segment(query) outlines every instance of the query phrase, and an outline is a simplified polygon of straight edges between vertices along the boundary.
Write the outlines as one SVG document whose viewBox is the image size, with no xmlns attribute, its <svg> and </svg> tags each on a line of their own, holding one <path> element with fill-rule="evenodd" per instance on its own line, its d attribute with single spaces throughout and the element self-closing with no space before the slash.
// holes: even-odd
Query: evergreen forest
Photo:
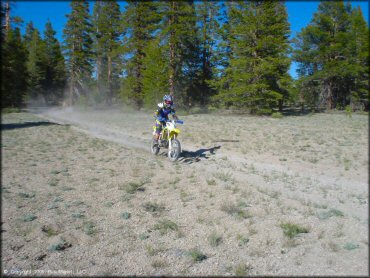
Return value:
<svg viewBox="0 0 370 278">
<path fill-rule="evenodd" d="M 173 95 L 176 107 L 189 111 L 196 107 L 206 111 L 221 109 L 235 109 L 258 115 L 268 115 L 287 108 L 336 109 L 369 110 L 369 28 L 360 8 L 343 1 L 321 1 L 309 24 L 292 38 L 285 1 L 127 1 L 122 5 L 116 1 L 94 1 L 79 0 L 70 2 L 70 9 L 63 31 L 63 41 L 58 41 L 51 21 L 46 22 L 42 33 L 33 24 L 13 15 L 12 1 L 1 1 L 2 28 L 1 33 L 1 108 L 21 108 L 34 103 L 46 105 L 62 105 L 109 106 L 127 104 L 137 109 L 154 108 L 166 93 Z M 292 62 L 297 63 L 297 80 L 290 77 L 289 70 Z M 25 26 L 25 32 L 21 35 L 21 26 Z"/>
</svg>

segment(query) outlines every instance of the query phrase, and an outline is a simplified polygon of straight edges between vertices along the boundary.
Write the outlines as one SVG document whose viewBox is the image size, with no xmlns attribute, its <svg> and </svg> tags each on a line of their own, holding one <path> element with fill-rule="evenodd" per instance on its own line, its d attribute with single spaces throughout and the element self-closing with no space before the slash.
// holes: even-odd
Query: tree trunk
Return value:
<svg viewBox="0 0 370 278">
<path fill-rule="evenodd" d="M 327 92 L 326 105 L 327 103 L 326 107 L 329 111 L 330 110 L 333 108 L 333 96 L 332 91 L 331 84 L 332 83 L 328 82 L 327 87 Z"/>
<path fill-rule="evenodd" d="M 169 87 L 170 95 L 174 96 L 175 86 L 174 77 L 175 79 L 175 41 L 174 43 L 175 36 L 175 32 L 173 24 L 175 23 L 175 9 L 176 5 L 175 1 L 171 1 L 171 13 L 169 21 L 170 31 L 169 47 L 170 49 L 170 66 L 169 83 Z"/>
<path fill-rule="evenodd" d="M 5 25 L 6 35 L 9 31 L 10 27 L 10 1 L 8 0 L 5 5 Z"/>
<path fill-rule="evenodd" d="M 110 106 L 112 105 L 112 68 L 112 59 L 110 55 L 108 55 L 108 73 L 107 80 L 108 84 L 107 93 L 107 105 Z"/>
<path fill-rule="evenodd" d="M 142 46 L 140 45 L 138 53 L 137 75 L 137 93 L 136 91 L 137 97 L 137 105 L 139 109 L 143 106 L 143 83 L 142 81 L 143 77 L 143 73 L 144 53 L 142 49 Z"/>
<path fill-rule="evenodd" d="M 208 63 L 207 62 L 207 25 L 206 27 L 207 21 L 206 22 L 207 17 L 206 14 L 204 14 L 203 19 L 203 49 L 202 53 L 203 55 L 202 59 L 203 59 L 202 63 L 203 71 L 203 85 L 201 89 L 200 96 L 200 103 L 201 107 L 204 107 L 205 103 L 205 94 L 204 92 L 206 88 L 206 86 L 207 68 Z"/>
<path fill-rule="evenodd" d="M 97 67 L 96 76 L 98 92 L 99 95 L 102 95 L 101 82 L 101 63 L 102 65 L 101 58 L 102 60 L 101 56 L 97 58 Z"/>
<path fill-rule="evenodd" d="M 283 112 L 283 100 L 278 100 L 279 112 Z"/>
<path fill-rule="evenodd" d="M 67 105 L 70 106 L 74 105 L 73 104 L 73 98 L 74 82 L 73 74 L 72 72 L 71 77 L 70 84 L 69 93 L 67 101 Z"/>
<path fill-rule="evenodd" d="M 70 83 L 69 94 L 68 98 L 67 103 L 68 106 L 72 106 L 74 104 L 73 102 L 74 96 L 75 78 L 74 79 L 75 72 L 74 61 L 71 62 L 70 79 Z M 73 44 L 72 49 L 72 54 L 75 50 L 75 44 Z"/>
</svg>

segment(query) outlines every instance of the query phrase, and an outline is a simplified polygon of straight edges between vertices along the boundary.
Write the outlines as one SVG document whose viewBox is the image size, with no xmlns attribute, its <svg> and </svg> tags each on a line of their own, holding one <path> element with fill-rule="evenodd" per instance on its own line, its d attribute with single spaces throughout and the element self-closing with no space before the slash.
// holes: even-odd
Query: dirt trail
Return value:
<svg viewBox="0 0 370 278">
<path fill-rule="evenodd" d="M 209 137 L 215 139 L 202 142 L 208 145 L 198 145 L 203 137 L 199 137 L 194 140 L 188 140 L 186 132 L 190 130 L 194 131 L 190 125 L 195 123 L 193 117 L 185 116 L 185 129 L 180 139 L 183 144 L 183 152 L 179 162 L 188 163 L 198 162 L 213 157 L 212 163 L 193 165 L 192 169 L 198 171 L 201 165 L 202 171 L 211 173 L 218 170 L 218 161 L 226 159 L 229 164 L 233 164 L 235 168 L 253 165 L 254 171 L 266 175 L 289 176 L 292 180 L 298 176 L 302 179 L 311 180 L 318 183 L 317 187 L 340 188 L 347 194 L 368 195 L 367 188 L 366 172 L 360 172 L 355 175 L 344 175 L 349 173 L 329 164 L 327 169 L 322 169 L 323 165 L 316 166 L 315 163 L 304 163 L 292 161 L 286 162 L 275 160 L 271 153 L 267 158 L 261 155 L 249 157 L 240 152 L 242 138 L 228 138 L 226 134 L 220 136 L 223 132 L 215 127 L 209 127 Z M 118 109 L 114 110 L 86 111 L 69 108 L 67 109 L 53 109 L 42 111 L 40 115 L 52 121 L 71 124 L 76 129 L 95 137 L 121 144 L 127 147 L 149 152 L 152 125 L 153 119 L 150 113 L 132 111 L 130 112 Z M 306 197 L 311 196 L 310 200 L 314 202 L 319 199 L 317 190 L 323 190 L 316 188 L 311 192 L 305 192 Z M 234 170 L 232 174 L 246 180 L 250 179 L 250 174 L 240 173 Z M 274 184 L 274 190 L 286 191 L 285 185 Z M 206 130 L 207 126 L 203 123 L 199 130 Z M 268 183 L 264 185 L 268 190 L 272 188 Z M 197 125 L 202 121 L 196 120 Z M 165 157 L 164 150 L 161 155 Z M 313 149 L 314 153 L 320 152 Z M 233 117 L 229 122 L 233 123 Z"/>
<path fill-rule="evenodd" d="M 76 111 L 72 108 L 67 109 L 48 109 L 43 111 L 39 111 L 38 114 L 39 115 L 54 122 L 62 124 L 69 124 L 73 125 L 75 129 L 86 133 L 98 138 L 122 144 L 123 146 L 138 148 L 144 150 L 148 150 L 149 143 L 149 139 L 137 138 L 130 135 L 130 130 L 124 129 L 120 126 L 106 118 L 102 119 L 100 117 L 96 118 L 91 118 L 90 119 L 91 115 L 81 114 Z M 109 112 L 105 114 L 109 117 Z M 125 119 L 121 119 L 123 123 Z M 118 111 L 115 111 L 116 114 Z"/>
<path fill-rule="evenodd" d="M 49 109 L 39 112 L 39 115 L 57 123 L 70 124 L 76 129 L 95 137 L 114 142 L 119 143 L 127 147 L 131 147 L 146 151 L 150 150 L 151 129 L 153 120 L 150 114 L 135 112 L 125 112 L 121 110 L 86 112 L 88 111 L 79 111 L 72 108 L 66 109 Z M 290 163 L 288 169 L 284 163 L 273 161 L 259 157 L 250 158 L 241 154 L 240 149 L 226 150 L 221 148 L 221 144 L 228 145 L 233 144 L 237 145 L 240 140 L 224 139 L 213 140 L 212 143 L 197 149 L 199 142 L 186 140 L 186 144 L 183 145 L 184 152 L 180 161 L 190 156 L 198 160 L 209 155 L 213 155 L 218 159 L 226 155 L 229 160 L 239 164 L 245 163 L 254 165 L 261 171 L 271 171 L 286 172 L 293 175 L 298 173 L 306 177 L 314 177 L 318 180 L 329 183 L 337 182 L 345 184 L 351 184 L 351 189 L 362 188 L 367 181 L 365 172 L 360 176 L 338 177 L 337 168 L 332 174 L 329 169 L 323 174 L 317 175 L 317 171 L 316 167 L 307 167 L 298 163 Z M 210 133 L 216 138 L 219 131 L 210 129 Z M 180 137 L 188 136 L 185 132 Z"/>
<path fill-rule="evenodd" d="M 192 116 L 185 116 L 185 128 L 181 138 L 183 145 L 183 152 L 179 162 L 192 164 L 212 157 L 211 162 L 192 165 L 191 169 L 212 175 L 212 173 L 223 170 L 219 162 L 226 159 L 228 164 L 224 169 L 228 169 L 230 165 L 234 165 L 229 170 L 230 175 L 237 177 L 241 180 L 252 181 L 260 185 L 263 190 L 269 190 L 278 191 L 292 199 L 302 198 L 301 194 L 296 193 L 303 189 L 288 188 L 287 184 L 296 184 L 299 180 L 317 184 L 309 186 L 310 190 L 304 190 L 304 202 L 328 202 L 328 206 L 337 206 L 337 201 L 332 200 L 328 201 L 321 195 L 329 190 L 337 191 L 337 197 L 354 196 L 368 196 L 367 177 L 365 171 L 357 171 L 356 176 L 341 168 L 323 164 L 297 162 L 289 157 L 289 162 L 277 161 L 269 152 L 267 157 L 262 155 L 254 156 L 243 155 L 240 149 L 244 138 L 233 137 L 229 138 L 222 132 L 222 128 L 213 126 L 209 127 L 209 137 L 215 139 L 202 142 L 202 137 L 197 137 L 192 140 L 188 140 L 186 132 L 193 131 L 191 125 L 201 123 L 200 130 L 207 130 L 207 125 Z M 101 111 L 88 112 L 71 109 L 63 110 L 57 109 L 41 112 L 44 116 L 50 119 L 72 124 L 79 130 L 99 138 L 119 143 L 127 147 L 135 148 L 149 153 L 149 149 L 153 119 L 151 113 L 135 112 L 128 112 L 123 110 Z M 353 217 L 360 217 L 366 222 L 364 207 L 347 207 Z M 250 171 L 244 172 L 236 169 L 243 167 L 247 168 L 253 166 L 254 176 Z M 272 175 L 281 181 L 269 182 L 269 178 L 261 179 L 261 175 L 266 177 Z M 226 117 L 226 121 L 231 125 L 238 123 L 234 118 Z M 313 149 L 313 154 L 321 151 Z M 166 154 L 161 152 L 164 159 Z"/>
<path fill-rule="evenodd" d="M 51 109 L 32 111 L 45 121 L 30 125 L 27 114 L 3 116 L 3 123 L 8 125 L 3 134 L 3 168 L 5 229 L 18 236 L 14 237 L 5 232 L 3 261 L 8 268 L 61 269 L 87 270 L 89 275 L 294 275 L 368 275 L 368 149 L 367 116 L 354 114 L 351 119 L 342 114 L 316 114 L 311 116 L 276 119 L 265 117 L 227 116 L 208 114 L 180 116 L 184 121 L 180 136 L 183 152 L 178 162 L 170 163 L 163 151 L 159 156 L 152 156 L 149 148 L 153 122 L 151 113 L 125 111 L 121 109 L 102 110 Z M 45 251 L 61 238 L 72 246 L 61 252 Z M 289 237 L 284 231 L 285 223 L 304 230 Z M 25 210 L 38 216 L 33 222 L 22 222 Z M 46 238 L 42 227 L 48 227 L 58 235 L 51 235 Z M 43 260 L 35 262 L 34 257 L 46 256 Z M 48 120 L 62 125 L 45 125 Z"/>
</svg>

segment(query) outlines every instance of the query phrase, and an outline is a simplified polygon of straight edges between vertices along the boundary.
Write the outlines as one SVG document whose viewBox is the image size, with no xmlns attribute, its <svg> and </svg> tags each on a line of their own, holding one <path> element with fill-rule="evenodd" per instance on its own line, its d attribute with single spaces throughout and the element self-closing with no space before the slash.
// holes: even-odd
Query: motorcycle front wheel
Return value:
<svg viewBox="0 0 370 278">
<path fill-rule="evenodd" d="M 177 139 L 173 139 L 171 142 L 171 148 L 169 148 L 168 152 L 168 156 L 170 160 L 174 162 L 175 161 L 179 158 L 181 151 L 181 147 L 180 143 Z"/>
</svg>

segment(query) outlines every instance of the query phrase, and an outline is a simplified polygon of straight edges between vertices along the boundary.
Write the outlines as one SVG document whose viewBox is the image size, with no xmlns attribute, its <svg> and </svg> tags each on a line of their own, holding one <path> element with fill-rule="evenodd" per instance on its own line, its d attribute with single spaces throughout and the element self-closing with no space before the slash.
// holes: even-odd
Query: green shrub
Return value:
<svg viewBox="0 0 370 278">
<path fill-rule="evenodd" d="M 114 203 L 110 201 L 106 202 L 105 203 L 105 207 L 112 207 Z"/>
<path fill-rule="evenodd" d="M 352 118 L 352 109 L 350 105 L 347 105 L 345 108 L 345 112 L 347 117 Z"/>
<path fill-rule="evenodd" d="M 247 276 L 249 271 L 251 270 L 251 267 L 244 264 L 238 264 L 235 269 L 235 276 L 240 277 Z"/>
<path fill-rule="evenodd" d="M 325 211 L 320 213 L 318 213 L 318 218 L 322 220 L 324 220 L 334 216 L 339 217 L 343 217 L 344 215 L 345 214 L 341 211 L 336 209 L 330 209 L 329 211 Z"/>
<path fill-rule="evenodd" d="M 59 251 L 63 250 L 72 246 L 72 244 L 65 242 L 62 238 L 58 243 L 53 245 L 49 246 L 48 250 L 53 252 L 55 251 Z"/>
<path fill-rule="evenodd" d="M 128 183 L 123 185 L 120 189 L 126 190 L 124 191 L 129 194 L 134 194 L 138 191 L 144 191 L 144 188 L 142 187 L 144 183 L 145 182 L 138 182 L 140 183 L 134 182 L 130 182 Z"/>
<path fill-rule="evenodd" d="M 37 216 L 33 214 L 28 214 L 24 215 L 22 219 L 23 219 L 24 222 L 30 222 L 38 218 L 37 217 Z"/>
<path fill-rule="evenodd" d="M 283 114 L 279 112 L 275 112 L 271 114 L 272 119 L 273 118 L 277 118 L 278 119 L 283 118 Z"/>
<path fill-rule="evenodd" d="M 4 114 L 9 113 L 20 113 L 21 111 L 21 109 L 19 108 L 13 107 L 7 107 L 9 108 L 4 108 L 0 111 Z"/>
<path fill-rule="evenodd" d="M 144 233 L 145 234 L 140 234 L 139 237 L 140 240 L 145 240 L 149 238 L 149 235 Z"/>
<path fill-rule="evenodd" d="M 123 212 L 121 215 L 121 218 L 126 219 L 126 220 L 130 218 L 131 218 L 131 213 L 127 212 Z"/>
<path fill-rule="evenodd" d="M 178 225 L 172 221 L 171 220 L 163 219 L 164 220 L 160 220 L 157 224 L 154 225 L 154 229 L 157 230 L 159 230 L 161 235 L 163 235 L 167 233 L 167 232 L 171 230 L 174 231 L 178 231 L 179 229 Z"/>
<path fill-rule="evenodd" d="M 296 236 L 297 234 L 302 233 L 308 233 L 309 231 L 307 228 L 298 226 L 297 224 L 289 223 L 283 223 L 279 226 L 283 229 L 284 235 L 285 235 L 290 238 L 292 238 Z"/>
<path fill-rule="evenodd" d="M 212 232 L 208 238 L 209 243 L 211 246 L 216 247 L 220 244 L 222 243 L 222 236 L 217 234 L 216 232 Z"/>
<path fill-rule="evenodd" d="M 242 246 L 247 244 L 249 242 L 249 238 L 245 236 L 243 236 L 239 234 L 237 235 L 238 245 L 238 246 Z"/>
<path fill-rule="evenodd" d="M 62 198 L 58 196 L 59 197 L 55 197 L 53 200 L 53 202 L 62 202 L 63 200 L 63 198 Z"/>
<path fill-rule="evenodd" d="M 231 173 L 229 172 L 218 172 L 214 174 L 215 177 L 220 180 L 225 182 L 230 181 L 234 180 L 233 179 L 233 177 Z"/>
<path fill-rule="evenodd" d="M 54 203 L 49 204 L 48 207 L 49 211 L 51 209 L 55 209 L 59 207 L 59 205 L 58 204 L 53 202 Z"/>
<path fill-rule="evenodd" d="M 149 256 L 153 256 L 165 251 L 166 251 L 166 249 L 161 243 L 159 246 L 155 247 L 149 244 L 146 244 L 145 247 L 147 252 Z"/>
<path fill-rule="evenodd" d="M 45 226 L 43 226 L 41 230 L 45 233 L 46 233 L 48 237 L 50 237 L 58 234 L 58 232 L 53 229 L 53 228 Z"/>
<path fill-rule="evenodd" d="M 151 264 L 152 267 L 155 268 L 163 268 L 168 266 L 168 264 L 165 260 L 161 259 L 155 259 Z"/>
<path fill-rule="evenodd" d="M 353 250 L 359 248 L 359 245 L 358 244 L 350 243 L 346 243 L 343 247 L 344 249 L 349 250 Z"/>
<path fill-rule="evenodd" d="M 72 217 L 78 219 L 83 218 L 86 216 L 82 213 L 78 212 L 76 213 L 72 213 Z"/>
<path fill-rule="evenodd" d="M 23 198 L 31 198 L 35 197 L 35 193 L 25 193 L 22 192 L 18 193 L 19 196 Z"/>
<path fill-rule="evenodd" d="M 200 251 L 198 250 L 200 249 L 194 248 L 190 250 L 189 250 L 187 254 L 189 256 L 190 256 L 193 262 L 200 262 L 208 258 L 207 257 L 207 256 Z"/>
<path fill-rule="evenodd" d="M 90 221 L 91 222 L 86 222 L 83 227 L 83 230 L 85 234 L 89 235 L 93 235 L 97 233 L 97 231 L 96 227 L 94 223 Z"/>
<path fill-rule="evenodd" d="M 158 215 L 164 211 L 165 210 L 165 206 L 163 204 L 159 204 L 154 202 L 148 202 L 143 205 L 145 211 L 150 212 L 154 214 Z"/>
<path fill-rule="evenodd" d="M 213 179 L 208 179 L 206 180 L 208 185 L 213 185 L 211 186 L 216 185 L 216 181 Z"/>
<path fill-rule="evenodd" d="M 221 210 L 225 212 L 230 215 L 243 219 L 250 218 L 251 216 L 248 212 L 242 209 L 241 207 L 234 204 L 228 203 L 221 205 Z"/>
<path fill-rule="evenodd" d="M 49 184 L 48 182 L 49 186 L 53 186 L 53 187 L 58 185 L 59 181 L 59 179 L 54 178 L 50 179 Z"/>
</svg>

